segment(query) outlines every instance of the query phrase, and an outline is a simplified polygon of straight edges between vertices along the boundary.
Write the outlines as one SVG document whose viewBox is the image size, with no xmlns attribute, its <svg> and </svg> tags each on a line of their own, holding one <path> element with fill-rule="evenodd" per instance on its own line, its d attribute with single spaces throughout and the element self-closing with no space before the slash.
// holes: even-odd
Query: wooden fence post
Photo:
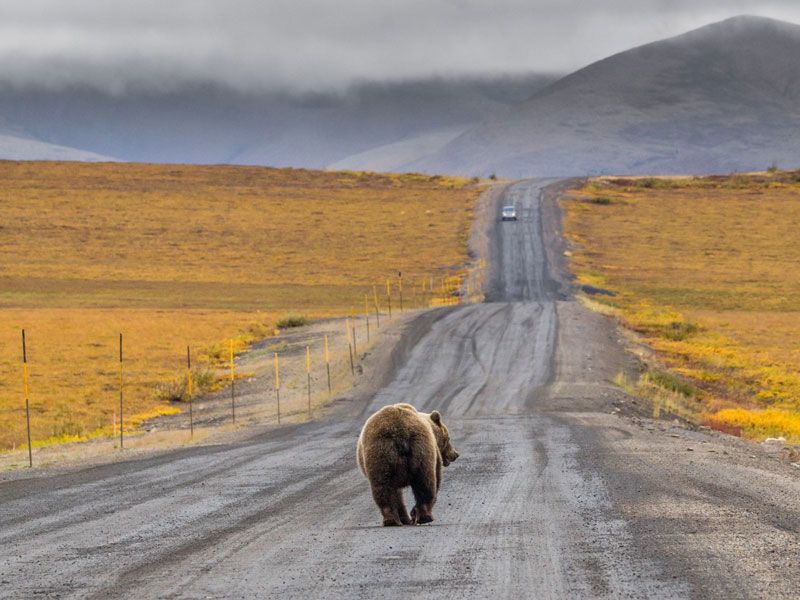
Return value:
<svg viewBox="0 0 800 600">
<path fill-rule="evenodd" d="M 30 421 L 29 389 L 28 378 L 27 356 L 26 345 L 26 337 L 25 330 L 22 328 L 22 343 L 23 365 L 23 386 L 25 405 L 26 421 L 29 462 L 29 468 L 33 467 L 32 458 L 32 441 Z"/>
<path fill-rule="evenodd" d="M 307 344 L 306 349 L 306 361 L 307 383 L 307 390 L 308 410 L 308 414 L 310 420 L 312 416 L 311 401 L 311 361 L 310 348 Z"/>
<path fill-rule="evenodd" d="M 235 424 L 236 422 L 235 405 L 235 374 L 234 351 L 234 342 L 231 338 L 229 343 L 230 351 L 230 372 L 231 394 L 232 423 Z"/>
<path fill-rule="evenodd" d="M 277 409 L 277 419 L 279 425 L 281 422 L 280 397 L 280 384 L 279 363 L 279 359 L 278 354 L 276 351 L 274 354 L 275 384 L 276 399 Z"/>
<path fill-rule="evenodd" d="M 190 346 L 187 345 L 187 392 L 189 403 L 190 432 L 190 437 L 193 438 L 193 430 L 194 432 L 193 423 L 193 378 L 191 364 Z"/>
<path fill-rule="evenodd" d="M 124 433 L 123 400 L 123 334 L 119 333 L 119 375 L 118 379 L 119 389 L 119 402 L 120 424 L 120 450 L 124 449 Z"/>
</svg>

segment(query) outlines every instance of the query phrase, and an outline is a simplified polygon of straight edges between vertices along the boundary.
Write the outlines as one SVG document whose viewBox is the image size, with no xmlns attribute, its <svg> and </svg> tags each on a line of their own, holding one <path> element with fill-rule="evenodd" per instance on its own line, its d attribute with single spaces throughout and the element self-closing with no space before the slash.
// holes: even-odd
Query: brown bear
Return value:
<svg viewBox="0 0 800 600">
<path fill-rule="evenodd" d="M 439 412 L 423 413 L 418 411 L 410 404 L 401 403 L 383 407 L 367 420 L 360 434 L 357 447 L 357 462 L 361 471 L 369 481 L 374 499 L 382 514 L 384 527 L 428 523 L 433 521 L 432 511 L 441 481 L 441 467 L 447 466 L 459 456 L 451 444 L 448 429 L 443 423 Z M 416 503 L 409 516 L 403 501 L 402 489 L 411 485 Z"/>
</svg>

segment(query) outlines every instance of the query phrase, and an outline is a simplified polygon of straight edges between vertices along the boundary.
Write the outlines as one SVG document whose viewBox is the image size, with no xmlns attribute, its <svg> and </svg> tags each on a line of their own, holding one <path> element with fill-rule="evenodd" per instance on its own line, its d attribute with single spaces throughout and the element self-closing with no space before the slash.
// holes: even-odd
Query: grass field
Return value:
<svg viewBox="0 0 800 600">
<path fill-rule="evenodd" d="M 615 297 L 595 295 L 592 301 L 613 307 L 627 325 L 641 334 L 679 378 L 691 385 L 692 392 L 683 395 L 685 408 L 712 426 L 756 438 L 779 435 L 800 443 L 800 291 L 800 176 L 800 172 L 778 172 L 760 175 L 674 179 L 595 179 L 573 194 L 574 198 L 564 202 L 566 233 L 575 246 L 571 261 L 580 283 L 617 292 Z"/>
<path fill-rule="evenodd" d="M 472 210 L 480 189 L 467 180 L 415 175 L 381 175 L 225 166 L 207 167 L 166 165 L 0 162 L 0 385 L 0 449 L 23 445 L 25 438 L 21 374 L 20 328 L 27 329 L 33 436 L 40 443 L 110 433 L 116 416 L 118 332 L 125 333 L 126 406 L 141 417 L 177 410 L 158 394 L 158 385 L 182 373 L 187 343 L 197 350 L 195 359 L 210 364 L 228 338 L 236 338 L 238 351 L 250 341 L 270 335 L 281 317 L 292 313 L 312 317 L 346 314 L 363 306 L 363 295 L 376 283 L 384 296 L 386 280 L 402 272 L 408 298 L 422 279 L 455 274 L 467 260 L 466 245 Z"/>
</svg>

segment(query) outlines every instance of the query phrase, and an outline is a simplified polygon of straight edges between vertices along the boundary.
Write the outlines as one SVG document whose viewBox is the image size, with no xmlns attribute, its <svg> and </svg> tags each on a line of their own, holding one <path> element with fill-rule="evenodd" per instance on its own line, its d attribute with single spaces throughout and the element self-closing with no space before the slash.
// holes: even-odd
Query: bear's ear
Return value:
<svg viewBox="0 0 800 600">
<path fill-rule="evenodd" d="M 430 416 L 433 422 L 440 426 L 441 426 L 441 416 L 439 412 L 435 410 L 431 412 Z"/>
</svg>

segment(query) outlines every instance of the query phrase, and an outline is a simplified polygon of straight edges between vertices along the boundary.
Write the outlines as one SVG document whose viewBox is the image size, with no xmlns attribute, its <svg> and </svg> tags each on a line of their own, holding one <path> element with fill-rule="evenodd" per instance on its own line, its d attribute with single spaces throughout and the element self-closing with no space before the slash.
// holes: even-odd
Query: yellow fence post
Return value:
<svg viewBox="0 0 800 600">
<path fill-rule="evenodd" d="M 32 441 L 30 419 L 29 392 L 27 359 L 26 342 L 26 337 L 25 330 L 22 328 L 22 344 L 23 366 L 23 388 L 25 405 L 26 421 L 29 462 L 29 468 L 33 467 L 32 458 Z"/>
<path fill-rule="evenodd" d="M 386 281 L 386 289 L 387 299 L 388 313 L 390 319 L 392 315 L 391 298 L 391 286 L 390 281 L 388 278 Z"/>
<path fill-rule="evenodd" d="M 279 363 L 279 359 L 278 354 L 276 351 L 274 354 L 275 384 L 275 386 L 277 409 L 277 419 L 279 425 L 281 421 L 280 398 L 280 384 Z"/>
</svg>

